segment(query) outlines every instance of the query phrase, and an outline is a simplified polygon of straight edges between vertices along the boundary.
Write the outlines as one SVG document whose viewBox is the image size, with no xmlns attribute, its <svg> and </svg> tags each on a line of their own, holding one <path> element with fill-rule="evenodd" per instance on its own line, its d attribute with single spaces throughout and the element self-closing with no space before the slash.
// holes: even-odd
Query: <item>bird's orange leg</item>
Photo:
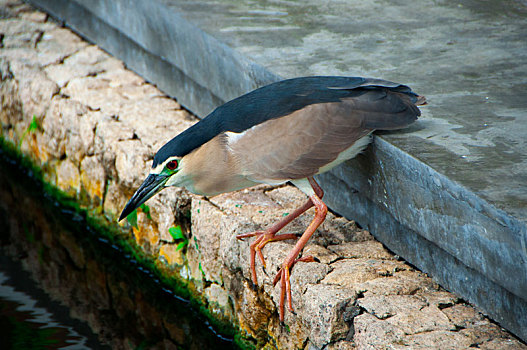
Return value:
<svg viewBox="0 0 527 350">
<path fill-rule="evenodd" d="M 284 261 L 280 270 L 274 280 L 275 285 L 279 280 L 281 283 L 280 308 L 279 313 L 280 319 L 283 323 L 284 317 L 284 302 L 287 294 L 288 309 L 293 313 L 290 279 L 290 271 L 296 262 L 303 261 L 313 261 L 313 257 L 310 256 L 297 259 L 298 256 L 307 243 L 308 241 L 315 231 L 322 223 L 325 219 L 327 212 L 327 207 L 315 193 L 310 198 L 315 207 L 315 216 L 310 224 L 304 233 L 297 242 L 294 248 L 290 252 Z"/>
<path fill-rule="evenodd" d="M 304 205 L 293 212 L 280 221 L 263 231 L 259 231 L 238 235 L 236 237 L 241 240 L 254 236 L 258 236 L 256 240 L 250 245 L 250 255 L 251 275 L 253 283 L 257 285 L 257 278 L 255 264 L 255 258 L 257 253 L 264 268 L 266 266 L 262 251 L 266 244 L 272 242 L 290 239 L 298 239 L 297 235 L 293 234 L 286 234 L 276 235 L 281 229 L 313 206 L 313 202 L 310 197 Z M 307 177 L 315 193 L 319 198 L 323 197 L 324 193 L 322 189 L 312 177 Z"/>
<path fill-rule="evenodd" d="M 296 218 L 313 206 L 313 202 L 309 199 L 303 206 L 297 209 L 281 220 L 270 227 L 263 231 L 259 231 L 238 235 L 237 238 L 240 239 L 256 236 L 258 236 L 255 241 L 250 244 L 250 256 L 251 274 L 253 283 L 257 285 L 257 280 L 255 264 L 255 258 L 257 253 L 264 268 L 266 267 L 264 256 L 263 258 L 262 250 L 267 243 L 290 239 L 298 239 L 297 235 L 293 234 L 286 234 L 276 235 L 280 230 Z"/>
</svg>

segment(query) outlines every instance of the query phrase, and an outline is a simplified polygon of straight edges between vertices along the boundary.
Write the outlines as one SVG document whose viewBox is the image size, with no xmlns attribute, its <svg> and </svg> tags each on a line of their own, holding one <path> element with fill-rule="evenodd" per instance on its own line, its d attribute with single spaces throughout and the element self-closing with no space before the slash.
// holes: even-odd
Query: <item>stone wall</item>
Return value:
<svg viewBox="0 0 527 350">
<path fill-rule="evenodd" d="M 368 233 L 351 222 L 331 214 L 306 248 L 305 253 L 315 255 L 321 262 L 296 265 L 291 278 L 295 315 L 286 311 L 285 326 L 279 324 L 277 310 L 280 289 L 272 287 L 272 278 L 291 246 L 290 242 L 273 243 L 265 248 L 268 269 L 257 268 L 260 287 L 251 288 L 249 268 L 249 241 L 237 241 L 235 235 L 263 228 L 284 216 L 306 200 L 298 189 L 288 185 L 275 188 L 263 186 L 209 198 L 195 196 L 176 188 L 166 189 L 147 202 L 149 210 L 138 210 L 136 227 L 125 220 L 121 223 L 140 248 L 172 278 L 181 280 L 191 286 L 210 313 L 239 327 L 240 331 L 258 341 L 257 347 L 326 349 L 413 348 L 527 348 L 520 342 L 454 295 L 445 291 L 429 278 L 388 251 Z M 128 199 L 147 174 L 154 154 L 162 144 L 197 121 L 190 113 L 108 54 L 52 21 L 47 16 L 18 1 L 1 0 L 0 5 L 0 117 L 2 137 L 18 147 L 42 169 L 45 179 L 89 209 L 91 215 L 102 216 L 113 223 Z M 287 228 L 288 232 L 302 232 L 314 212 L 309 212 Z M 187 240 L 175 239 L 168 230 L 173 227 L 180 227 Z"/>
</svg>

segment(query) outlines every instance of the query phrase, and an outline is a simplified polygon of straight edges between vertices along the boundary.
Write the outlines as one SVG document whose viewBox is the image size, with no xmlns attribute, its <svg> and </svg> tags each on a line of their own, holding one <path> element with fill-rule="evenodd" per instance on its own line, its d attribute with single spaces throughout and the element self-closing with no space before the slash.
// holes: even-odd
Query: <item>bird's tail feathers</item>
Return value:
<svg viewBox="0 0 527 350">
<path fill-rule="evenodd" d="M 414 103 L 416 104 L 414 105 L 426 105 L 427 103 L 426 97 L 422 95 L 417 95 L 416 100 Z"/>
</svg>

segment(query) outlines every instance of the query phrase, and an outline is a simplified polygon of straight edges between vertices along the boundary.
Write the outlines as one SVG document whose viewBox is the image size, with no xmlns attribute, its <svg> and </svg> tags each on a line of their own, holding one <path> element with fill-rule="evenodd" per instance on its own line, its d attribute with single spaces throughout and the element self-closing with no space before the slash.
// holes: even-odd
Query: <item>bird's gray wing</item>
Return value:
<svg viewBox="0 0 527 350">
<path fill-rule="evenodd" d="M 226 138 L 227 146 L 238 161 L 246 177 L 254 181 L 272 183 L 277 183 L 288 180 L 304 178 L 318 173 L 320 169 L 334 161 L 340 153 L 354 145 L 355 142 L 376 129 L 392 130 L 405 127 L 414 121 L 420 113 L 418 109 L 408 96 L 385 88 L 373 88 L 358 96 L 344 99 L 339 102 L 312 104 L 283 117 L 261 123 L 241 133 L 228 133 Z"/>
</svg>

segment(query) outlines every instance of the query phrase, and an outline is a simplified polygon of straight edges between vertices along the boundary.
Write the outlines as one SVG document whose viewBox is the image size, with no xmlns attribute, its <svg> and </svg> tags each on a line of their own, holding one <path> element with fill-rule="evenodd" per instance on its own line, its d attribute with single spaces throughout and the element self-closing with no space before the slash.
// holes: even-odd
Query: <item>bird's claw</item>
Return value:
<svg viewBox="0 0 527 350">
<path fill-rule="evenodd" d="M 258 236 L 254 242 L 250 244 L 250 257 L 251 273 L 253 282 L 256 286 L 258 284 L 257 279 L 255 263 L 255 258 L 257 254 L 265 270 L 266 265 L 265 260 L 262 251 L 263 247 L 269 242 L 271 241 L 275 234 L 265 231 L 258 231 L 253 234 Z"/>
<path fill-rule="evenodd" d="M 306 256 L 301 258 L 295 259 L 289 269 L 292 269 L 294 265 L 298 262 L 321 262 L 317 258 L 310 255 L 311 256 Z M 277 285 L 276 284 L 280 279 L 280 274 L 283 268 L 283 266 L 277 273 L 273 281 L 273 286 Z"/>
<path fill-rule="evenodd" d="M 248 238 L 263 234 L 266 232 L 264 231 L 256 231 L 247 233 L 243 234 L 240 234 L 236 236 L 237 239 L 242 241 L 246 238 Z"/>
<path fill-rule="evenodd" d="M 285 262 L 275 276 L 273 283 L 273 287 L 280 281 L 280 286 L 281 290 L 280 297 L 279 312 L 280 322 L 284 322 L 284 303 L 287 296 L 288 311 L 295 314 L 292 304 L 291 288 L 290 279 L 290 272 L 295 264 L 298 262 L 314 262 L 315 258 L 312 256 L 307 256 L 301 258 L 295 259 L 290 266 Z"/>
<path fill-rule="evenodd" d="M 265 271 L 266 265 L 265 259 L 263 255 L 262 250 L 268 243 L 275 241 L 279 241 L 289 239 L 296 239 L 299 237 L 295 234 L 284 234 L 276 235 L 276 232 L 269 230 L 263 231 L 256 231 L 248 233 L 237 235 L 236 238 L 240 240 L 251 237 L 257 237 L 250 245 L 250 266 L 252 282 L 256 285 L 258 284 L 256 272 L 256 264 L 255 266 L 256 255 L 258 255 L 260 261 Z"/>
</svg>

